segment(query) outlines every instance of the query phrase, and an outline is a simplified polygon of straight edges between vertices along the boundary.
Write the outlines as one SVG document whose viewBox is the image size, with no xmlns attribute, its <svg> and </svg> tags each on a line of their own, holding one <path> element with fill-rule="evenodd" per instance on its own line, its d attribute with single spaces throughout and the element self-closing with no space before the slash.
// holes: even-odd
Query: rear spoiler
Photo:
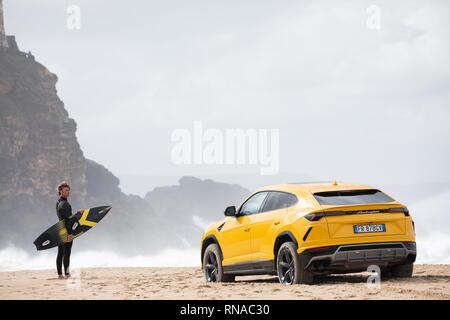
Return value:
<svg viewBox="0 0 450 320">
<path fill-rule="evenodd" d="M 405 207 L 398 207 L 394 208 L 383 209 L 365 210 L 359 210 L 345 211 L 341 210 L 335 211 L 321 211 L 308 214 L 304 216 L 307 220 L 312 221 L 317 221 L 324 217 L 329 216 L 353 215 L 358 214 L 367 214 L 390 213 L 400 213 L 398 212 L 404 213 L 405 216 L 409 216 L 409 210 Z"/>
</svg>

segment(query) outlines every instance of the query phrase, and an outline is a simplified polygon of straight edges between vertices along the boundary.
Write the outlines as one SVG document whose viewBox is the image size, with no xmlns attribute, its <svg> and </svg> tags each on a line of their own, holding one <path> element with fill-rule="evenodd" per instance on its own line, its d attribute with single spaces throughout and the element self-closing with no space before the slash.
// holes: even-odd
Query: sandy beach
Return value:
<svg viewBox="0 0 450 320">
<path fill-rule="evenodd" d="M 0 272 L 0 299 L 148 299 L 334 299 L 450 299 L 450 265 L 416 265 L 412 279 L 383 279 L 379 288 L 369 288 L 366 284 L 369 273 L 338 275 L 320 278 L 314 286 L 305 285 L 285 286 L 279 284 L 276 277 L 266 276 L 237 277 L 235 283 L 217 284 L 206 283 L 200 268 L 91 268 L 72 270 L 73 275 L 72 279 L 57 279 L 54 270 L 47 270 L 7 272 Z"/>
</svg>

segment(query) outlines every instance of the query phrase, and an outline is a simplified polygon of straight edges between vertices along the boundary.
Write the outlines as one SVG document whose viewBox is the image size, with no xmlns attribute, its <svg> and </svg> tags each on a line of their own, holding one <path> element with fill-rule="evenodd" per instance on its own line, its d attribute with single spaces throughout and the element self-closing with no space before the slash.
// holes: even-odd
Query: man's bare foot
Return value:
<svg viewBox="0 0 450 320">
<path fill-rule="evenodd" d="M 71 277 L 70 272 L 69 274 L 65 274 L 65 278 L 70 278 Z"/>
<path fill-rule="evenodd" d="M 65 277 L 61 274 L 59 274 L 58 277 L 58 279 L 65 279 Z"/>
</svg>

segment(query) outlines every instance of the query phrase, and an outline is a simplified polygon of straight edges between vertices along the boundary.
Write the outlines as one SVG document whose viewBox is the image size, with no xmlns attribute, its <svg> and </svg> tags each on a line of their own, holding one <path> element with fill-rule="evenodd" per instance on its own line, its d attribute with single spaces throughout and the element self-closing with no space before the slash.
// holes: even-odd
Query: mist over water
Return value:
<svg viewBox="0 0 450 320">
<path fill-rule="evenodd" d="M 190 267 L 200 266 L 200 258 L 198 250 L 188 249 L 184 250 L 178 249 L 166 249 L 155 255 L 144 255 L 126 256 L 110 251 L 88 251 L 86 250 L 74 251 L 71 256 L 71 262 L 70 269 L 93 267 Z M 0 271 L 38 270 L 41 269 L 55 269 L 55 263 L 57 248 L 32 254 L 28 253 L 22 249 L 12 246 L 0 250 Z"/>
<path fill-rule="evenodd" d="M 450 190 L 442 193 L 429 197 L 410 206 L 409 208 L 415 222 L 417 248 L 418 252 L 418 257 L 417 261 L 420 263 L 450 263 L 450 235 L 448 232 L 450 225 L 448 210 L 450 203 Z"/>
</svg>

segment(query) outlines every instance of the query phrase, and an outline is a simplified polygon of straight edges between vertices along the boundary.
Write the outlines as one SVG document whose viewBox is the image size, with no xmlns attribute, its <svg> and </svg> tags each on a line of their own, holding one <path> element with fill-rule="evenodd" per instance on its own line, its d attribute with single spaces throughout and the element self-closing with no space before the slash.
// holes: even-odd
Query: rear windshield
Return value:
<svg viewBox="0 0 450 320">
<path fill-rule="evenodd" d="M 396 201 L 390 197 L 382 192 L 378 190 L 374 189 L 369 189 L 367 190 L 347 190 L 335 191 L 319 192 L 314 194 L 314 196 L 318 202 L 322 205 L 342 205 L 363 204 L 382 203 L 386 203 Z"/>
</svg>

